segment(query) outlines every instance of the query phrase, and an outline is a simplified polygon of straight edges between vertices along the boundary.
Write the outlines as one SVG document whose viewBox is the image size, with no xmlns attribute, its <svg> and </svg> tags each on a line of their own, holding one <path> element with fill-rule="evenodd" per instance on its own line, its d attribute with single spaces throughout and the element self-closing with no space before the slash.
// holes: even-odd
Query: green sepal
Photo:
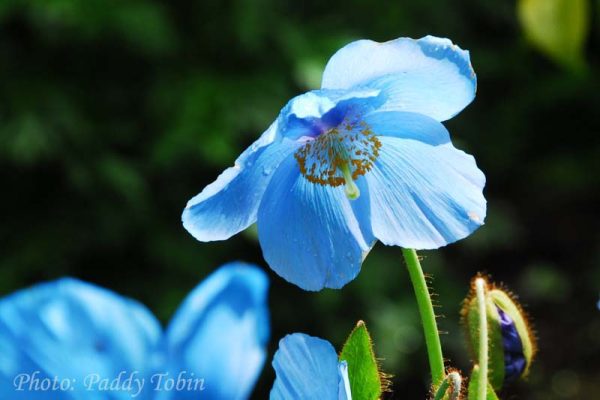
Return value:
<svg viewBox="0 0 600 400">
<path fill-rule="evenodd" d="M 359 321 L 350 334 L 339 356 L 340 361 L 345 360 L 348 365 L 348 374 L 351 390 L 353 400 L 376 400 L 380 398 L 386 383 L 382 381 L 382 376 L 379 371 L 378 364 L 374 352 L 371 338 L 363 321 Z"/>
<path fill-rule="evenodd" d="M 503 385 L 505 375 L 504 352 L 502 334 L 500 322 L 500 317 L 497 310 L 488 293 L 486 297 L 486 308 L 488 324 L 488 352 L 488 379 L 491 384 L 496 390 L 500 390 Z M 478 349 L 479 351 L 479 316 L 476 296 L 472 296 L 467 304 L 467 310 L 466 321 L 470 341 L 470 345 L 476 360 L 479 358 Z"/>
<path fill-rule="evenodd" d="M 535 345 L 523 312 L 520 308 L 507 293 L 499 289 L 492 289 L 489 293 L 489 298 L 512 319 L 518 334 L 520 338 L 523 349 L 523 355 L 525 356 L 526 364 L 525 369 L 522 375 L 523 376 L 527 375 L 535 352 Z"/>
<path fill-rule="evenodd" d="M 474 365 L 471 375 L 468 387 L 468 400 L 499 400 L 499 399 L 494 390 L 491 384 L 488 381 L 488 386 L 487 390 L 486 399 L 479 399 L 477 387 L 479 374 L 479 367 Z"/>
</svg>

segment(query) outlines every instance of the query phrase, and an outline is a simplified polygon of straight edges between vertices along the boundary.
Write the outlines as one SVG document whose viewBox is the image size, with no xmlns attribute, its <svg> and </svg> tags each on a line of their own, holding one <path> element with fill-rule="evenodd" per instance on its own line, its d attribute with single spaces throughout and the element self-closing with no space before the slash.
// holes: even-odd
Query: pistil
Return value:
<svg viewBox="0 0 600 400">
<path fill-rule="evenodd" d="M 354 180 L 352 176 L 352 172 L 350 170 L 348 162 L 345 162 L 339 167 L 343 175 L 345 182 L 345 193 L 348 199 L 352 200 L 356 200 L 360 195 L 360 191 Z"/>
</svg>

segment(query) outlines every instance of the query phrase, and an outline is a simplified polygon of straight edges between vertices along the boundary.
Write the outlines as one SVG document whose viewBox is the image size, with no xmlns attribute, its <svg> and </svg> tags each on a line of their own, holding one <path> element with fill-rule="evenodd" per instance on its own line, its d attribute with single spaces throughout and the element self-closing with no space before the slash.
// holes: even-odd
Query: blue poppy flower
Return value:
<svg viewBox="0 0 600 400">
<path fill-rule="evenodd" d="M 324 71 L 321 89 L 308 92 L 291 100 L 266 132 L 211 184 L 188 202 L 182 216 L 184 227 L 199 241 L 225 240 L 257 221 L 259 238 L 265 260 L 280 276 L 304 289 L 341 288 L 358 274 L 362 262 L 377 239 L 385 244 L 418 249 L 434 249 L 465 237 L 482 225 L 486 214 L 486 202 L 482 192 L 486 180 L 473 157 L 455 148 L 446 129 L 441 122 L 454 116 L 473 100 L 476 89 L 476 79 L 468 54 L 448 40 L 428 36 L 418 40 L 403 38 L 383 43 L 360 40 L 343 47 L 329 61 Z"/>
<path fill-rule="evenodd" d="M 310 400 L 352 400 L 348 373 L 348 367 L 346 361 L 339 361 L 335 350 L 329 342 L 322 339 L 299 333 L 295 333 L 282 338 L 272 363 L 276 373 L 276 378 L 270 394 L 270 400 L 277 400 L 301 399 Z"/>
<path fill-rule="evenodd" d="M 266 298 L 268 282 L 264 273 L 256 267 L 240 263 L 233 263 L 222 267 L 206 279 L 187 296 L 164 332 L 156 318 L 141 304 L 94 285 L 70 278 L 66 278 L 24 289 L 0 300 L 0 399 L 40 400 L 81 399 L 89 400 L 124 399 L 160 400 L 177 399 L 243 399 L 248 398 L 264 364 L 269 333 L 269 325 Z"/>
</svg>

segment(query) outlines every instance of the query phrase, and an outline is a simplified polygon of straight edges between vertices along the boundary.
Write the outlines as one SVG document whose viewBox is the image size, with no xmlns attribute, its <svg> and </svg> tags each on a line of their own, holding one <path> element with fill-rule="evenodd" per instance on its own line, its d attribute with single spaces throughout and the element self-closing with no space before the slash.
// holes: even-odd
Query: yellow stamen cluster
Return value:
<svg viewBox="0 0 600 400">
<path fill-rule="evenodd" d="M 379 154 L 381 143 L 365 122 L 352 123 L 344 121 L 337 126 L 323 133 L 314 139 L 309 141 L 296 151 L 295 156 L 303 176 L 309 181 L 323 186 L 327 185 L 335 187 L 346 184 L 347 186 L 353 184 L 352 180 L 356 180 L 360 176 L 371 170 Z"/>
</svg>

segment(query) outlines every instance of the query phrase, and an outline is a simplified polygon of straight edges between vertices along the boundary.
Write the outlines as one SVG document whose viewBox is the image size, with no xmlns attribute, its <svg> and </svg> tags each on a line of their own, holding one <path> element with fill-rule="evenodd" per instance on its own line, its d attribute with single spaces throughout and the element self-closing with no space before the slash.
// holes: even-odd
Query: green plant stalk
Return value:
<svg viewBox="0 0 600 400">
<path fill-rule="evenodd" d="M 445 377 L 445 370 L 440 338 L 432 302 L 422 268 L 415 249 L 404 249 L 403 247 L 402 251 L 414 290 L 422 322 L 432 378 L 432 384 L 434 389 L 441 385 Z"/>
<path fill-rule="evenodd" d="M 477 385 L 478 399 L 486 399 L 487 394 L 488 378 L 488 332 L 487 315 L 486 311 L 487 307 L 487 302 L 485 296 L 485 279 L 477 279 L 475 283 L 479 317 L 479 353 L 478 364 L 480 370 Z"/>
</svg>

